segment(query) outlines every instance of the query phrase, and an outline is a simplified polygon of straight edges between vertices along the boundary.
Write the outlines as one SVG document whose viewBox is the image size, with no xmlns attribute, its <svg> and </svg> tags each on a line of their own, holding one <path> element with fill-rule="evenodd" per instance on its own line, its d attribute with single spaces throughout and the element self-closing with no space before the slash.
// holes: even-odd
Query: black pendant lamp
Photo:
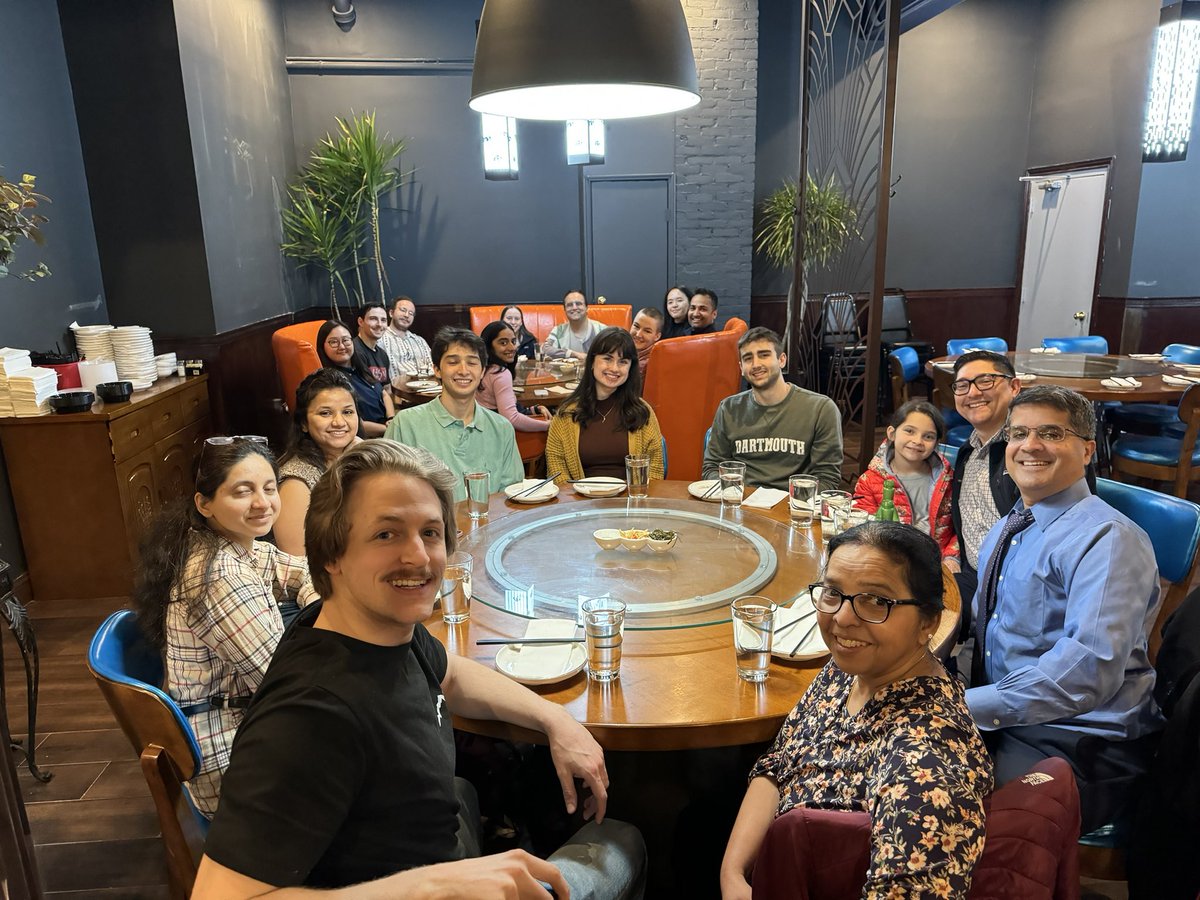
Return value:
<svg viewBox="0 0 1200 900">
<path fill-rule="evenodd" d="M 687 25 L 679 0 L 485 0 L 477 35 L 470 106 L 475 111 L 518 118 L 550 120 L 627 118 L 677 112 L 699 103 L 697 72 Z"/>
</svg>

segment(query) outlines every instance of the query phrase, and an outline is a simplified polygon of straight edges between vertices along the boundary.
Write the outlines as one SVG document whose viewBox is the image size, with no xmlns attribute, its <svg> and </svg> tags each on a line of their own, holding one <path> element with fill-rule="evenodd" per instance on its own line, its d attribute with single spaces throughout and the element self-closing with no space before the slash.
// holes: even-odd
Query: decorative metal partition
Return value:
<svg viewBox="0 0 1200 900">
<path fill-rule="evenodd" d="M 859 471 L 865 468 L 875 450 L 874 435 L 881 364 L 880 323 L 884 287 L 900 0 L 803 0 L 801 68 L 799 184 L 804 185 L 808 175 L 820 186 L 833 185 L 852 205 L 856 214 L 851 236 L 824 266 L 805 271 L 804 227 L 796 227 L 794 285 L 800 285 L 788 307 L 788 340 L 806 387 L 831 395 L 843 413 L 843 424 L 860 426 Z M 797 224 L 805 223 L 805 191 L 797 191 Z"/>
</svg>

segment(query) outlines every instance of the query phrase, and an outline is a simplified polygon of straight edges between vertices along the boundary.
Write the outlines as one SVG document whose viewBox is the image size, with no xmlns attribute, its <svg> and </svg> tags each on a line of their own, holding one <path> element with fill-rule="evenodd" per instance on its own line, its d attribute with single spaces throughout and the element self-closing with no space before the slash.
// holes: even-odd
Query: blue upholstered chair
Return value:
<svg viewBox="0 0 1200 900">
<path fill-rule="evenodd" d="M 1106 419 L 1113 432 L 1127 432 L 1137 434 L 1183 437 L 1184 426 L 1177 416 L 1177 409 L 1174 405 L 1147 403 L 1121 404 L 1108 412 Z M 1176 343 L 1165 346 L 1162 352 L 1165 360 L 1191 365 L 1200 365 L 1200 346 Z"/>
<path fill-rule="evenodd" d="M 202 755 L 193 730 L 177 704 L 159 686 L 164 678 L 160 653 L 145 640 L 132 610 L 120 610 L 109 616 L 95 633 L 88 652 L 88 667 L 139 759 L 158 814 L 166 856 L 172 896 L 189 897 L 208 828 L 208 820 L 196 809 L 182 783 L 192 777 L 199 768 Z"/>
<path fill-rule="evenodd" d="M 1000 353 L 1007 353 L 1009 348 L 1006 341 L 998 337 L 977 337 L 979 338 L 956 339 L 949 340 L 947 344 L 947 355 L 955 356 L 960 355 L 970 349 L 987 350 Z"/>
<path fill-rule="evenodd" d="M 910 384 L 922 377 L 918 355 L 915 349 L 906 346 L 897 348 L 888 354 L 888 362 L 892 392 L 892 401 L 893 409 L 897 409 L 910 399 Z"/>
<path fill-rule="evenodd" d="M 1184 426 L 1183 437 L 1126 434 L 1118 438 L 1112 447 L 1112 469 L 1115 476 L 1125 475 L 1172 482 L 1175 497 L 1186 498 L 1189 482 L 1200 479 L 1200 449 L 1196 438 L 1200 430 L 1200 385 L 1194 385 L 1186 390 L 1179 403 L 1177 417 Z"/>
<path fill-rule="evenodd" d="M 668 460 L 667 443 L 665 437 L 661 438 L 663 465 L 663 476 L 664 480 L 668 478 Z"/>
<path fill-rule="evenodd" d="M 1048 349 L 1057 349 L 1065 353 L 1096 354 L 1104 355 L 1108 354 L 1108 343 L 1104 337 L 1096 335 L 1070 337 L 1048 338 L 1042 339 L 1042 347 Z"/>
</svg>

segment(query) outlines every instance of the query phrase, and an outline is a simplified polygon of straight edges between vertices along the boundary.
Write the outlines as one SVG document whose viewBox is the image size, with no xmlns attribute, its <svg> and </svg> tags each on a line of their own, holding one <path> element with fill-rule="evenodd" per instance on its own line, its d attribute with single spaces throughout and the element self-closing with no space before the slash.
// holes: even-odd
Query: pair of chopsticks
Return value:
<svg viewBox="0 0 1200 900">
<path fill-rule="evenodd" d="M 554 481 L 562 472 L 555 472 L 554 474 L 532 486 L 513 495 L 511 499 L 528 495 L 534 493 L 546 485 Z"/>
<path fill-rule="evenodd" d="M 585 639 L 581 637 L 577 638 L 498 638 L 480 639 L 476 641 L 476 645 L 506 645 L 529 644 L 559 644 L 582 643 Z"/>
</svg>

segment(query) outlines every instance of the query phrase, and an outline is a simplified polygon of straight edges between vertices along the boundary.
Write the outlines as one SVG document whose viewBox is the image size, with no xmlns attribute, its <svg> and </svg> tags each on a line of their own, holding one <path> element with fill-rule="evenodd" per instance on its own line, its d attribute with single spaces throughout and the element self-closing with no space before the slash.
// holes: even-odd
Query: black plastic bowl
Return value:
<svg viewBox="0 0 1200 900">
<path fill-rule="evenodd" d="M 133 391 L 133 383 L 128 381 L 111 382 L 96 384 L 96 392 L 105 403 L 117 403 L 129 401 Z"/>
<path fill-rule="evenodd" d="M 88 412 L 96 398 L 92 391 L 77 390 L 64 392 L 51 396 L 48 401 L 54 412 L 62 414 Z"/>
</svg>

